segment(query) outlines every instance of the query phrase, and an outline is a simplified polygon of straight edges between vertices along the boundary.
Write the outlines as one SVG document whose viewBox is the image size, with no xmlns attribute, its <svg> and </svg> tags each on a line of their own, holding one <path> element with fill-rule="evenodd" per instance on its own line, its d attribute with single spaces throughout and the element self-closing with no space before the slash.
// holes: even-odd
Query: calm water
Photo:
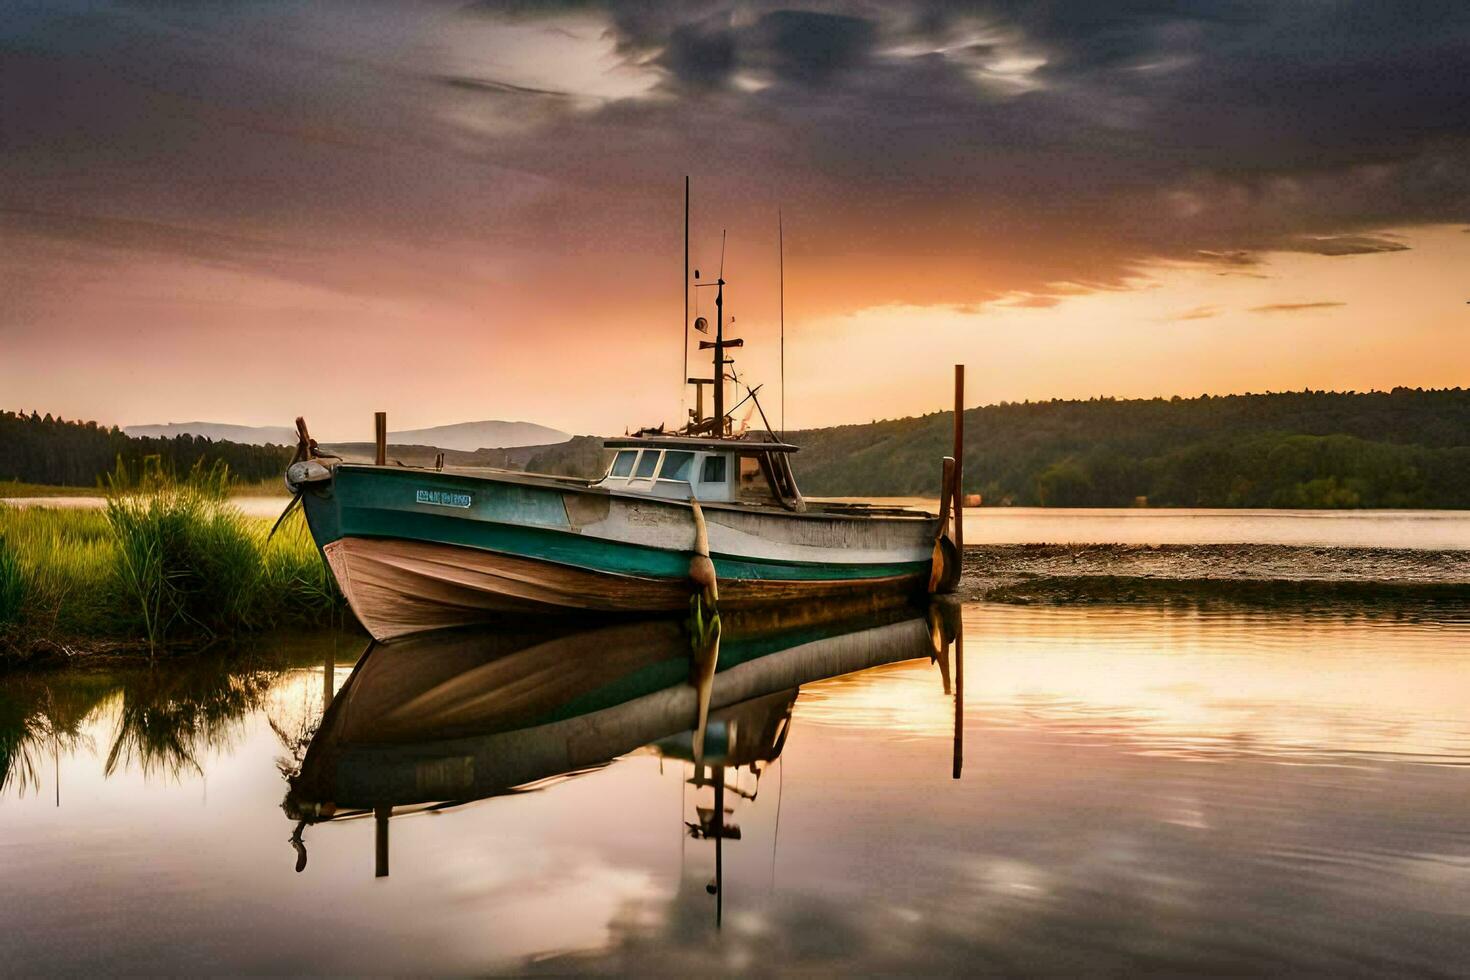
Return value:
<svg viewBox="0 0 1470 980">
<path fill-rule="evenodd" d="M 985 507 L 964 509 L 966 544 L 1018 544 L 1051 543 L 1144 545 L 1249 544 L 1328 547 L 1470 550 L 1470 511 L 1386 510 L 1270 510 L 1226 509 Z M 922 507 L 937 513 L 938 501 L 921 498 L 882 498 L 890 502 Z"/>
<path fill-rule="evenodd" d="M 1470 511 L 1172 509 L 984 507 L 964 509 L 966 544 L 1022 544 L 1045 543 L 1148 545 L 1251 544 L 1326 547 L 1470 550 Z M 275 519 L 288 500 L 283 497 L 239 497 L 234 501 L 246 514 Z M 3 502 L 13 506 L 100 507 L 103 501 L 96 497 L 52 497 L 48 498 L 14 498 Z M 897 498 L 829 498 L 841 500 L 865 500 L 916 507 L 937 513 L 938 499 L 901 497 Z"/>
<path fill-rule="evenodd" d="M 0 867 L 4 867 L 0 972 L 442 972 L 940 970 L 1035 972 L 1137 970 L 1465 973 L 1470 951 L 1470 622 L 1449 618 L 1338 613 L 1207 613 L 1155 608 L 1031 608 L 980 604 L 963 607 L 963 648 L 929 659 L 931 628 L 946 636 L 944 617 L 727 630 L 700 770 L 693 765 L 686 640 L 670 625 L 466 635 L 374 650 L 348 683 L 358 641 L 332 638 L 264 649 L 247 666 L 15 676 L 0 680 L 0 734 L 12 748 L 0 809 Z M 962 684 L 962 774 L 956 779 L 956 683 Z M 728 814 L 714 821 L 717 782 Z"/>
</svg>

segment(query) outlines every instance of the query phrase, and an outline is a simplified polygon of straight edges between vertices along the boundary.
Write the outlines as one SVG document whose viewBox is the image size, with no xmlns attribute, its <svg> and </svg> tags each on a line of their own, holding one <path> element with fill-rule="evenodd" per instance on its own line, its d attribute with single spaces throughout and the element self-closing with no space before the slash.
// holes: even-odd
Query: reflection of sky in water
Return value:
<svg viewBox="0 0 1470 980">
<path fill-rule="evenodd" d="M 279 771 L 321 710 L 323 677 L 305 652 L 279 668 L 254 706 L 200 741 L 190 766 L 128 764 L 103 774 L 123 713 L 124 695 L 103 688 L 62 761 L 58 810 L 48 744 L 36 746 L 36 781 L 0 799 L 0 862 L 7 868 L 9 936 L 0 964 L 61 969 L 309 971 L 928 969 L 1063 971 L 1139 968 L 1342 971 L 1451 969 L 1470 955 L 1469 720 L 1464 627 L 1316 615 L 972 606 L 967 609 L 965 775 L 950 779 L 953 708 L 934 665 L 914 661 L 804 687 L 781 759 L 761 777 L 755 801 L 735 801 L 742 840 L 725 842 L 725 929 L 713 930 L 712 844 L 686 837 L 688 764 L 643 753 L 535 792 L 391 821 L 392 876 L 374 880 L 371 818 L 308 827 L 309 866 L 295 875 Z"/>
</svg>

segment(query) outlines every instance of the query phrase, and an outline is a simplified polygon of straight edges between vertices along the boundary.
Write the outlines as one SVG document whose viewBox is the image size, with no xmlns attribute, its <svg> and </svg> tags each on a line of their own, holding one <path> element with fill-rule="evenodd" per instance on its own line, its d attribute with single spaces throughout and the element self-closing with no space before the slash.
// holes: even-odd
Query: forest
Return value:
<svg viewBox="0 0 1470 980">
<path fill-rule="evenodd" d="M 1394 389 L 1388 392 L 1301 392 L 1142 399 L 1103 398 L 995 404 L 966 410 L 965 490 L 981 494 L 985 505 L 1242 507 L 1309 508 L 1470 508 L 1470 389 Z M 222 460 L 238 482 L 278 479 L 290 457 L 290 447 L 242 445 L 194 437 L 132 439 L 117 429 L 30 413 L 0 412 L 0 479 L 77 486 L 93 486 L 121 460 L 132 469 L 146 456 L 158 456 L 178 473 Z M 787 438 L 802 448 L 793 462 L 803 490 L 809 496 L 937 496 L 940 458 L 952 450 L 953 412 L 796 432 Z M 563 444 L 512 451 L 480 450 L 474 463 L 596 478 L 605 463 L 598 438 L 581 436 Z"/>
<path fill-rule="evenodd" d="M 146 457 L 158 457 L 162 465 L 175 473 L 188 473 L 197 463 L 207 467 L 222 461 L 235 481 L 248 483 L 281 477 L 294 449 L 289 447 L 245 445 L 186 435 L 168 438 L 132 438 L 115 427 L 30 412 L 0 411 L 0 479 L 30 483 L 85 487 L 95 486 L 121 462 L 129 470 L 138 471 Z"/>
<path fill-rule="evenodd" d="M 1000 404 L 965 410 L 965 479 L 967 492 L 980 493 L 985 505 L 1077 506 L 1155 506 L 1337 508 L 1470 508 L 1470 389 L 1394 389 L 1388 392 L 1347 393 L 1312 391 L 1185 398 L 1059 400 Z M 796 458 L 797 475 L 807 495 L 937 495 L 940 457 L 952 452 L 952 411 L 923 416 L 791 433 L 788 439 L 803 448 Z"/>
</svg>

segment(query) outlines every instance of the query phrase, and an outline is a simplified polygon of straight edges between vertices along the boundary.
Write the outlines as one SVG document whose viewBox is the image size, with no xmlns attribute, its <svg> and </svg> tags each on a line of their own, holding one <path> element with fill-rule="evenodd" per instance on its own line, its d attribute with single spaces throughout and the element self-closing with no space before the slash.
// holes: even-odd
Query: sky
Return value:
<svg viewBox="0 0 1470 980">
<path fill-rule="evenodd" d="M 324 439 L 370 438 L 373 410 L 386 410 L 393 429 L 486 418 L 523 419 L 597 435 L 680 419 L 684 408 L 683 179 L 692 177 L 691 260 L 707 281 L 723 266 L 742 379 L 758 384 L 771 421 L 792 429 L 930 412 L 950 405 L 951 364 L 968 364 L 967 401 L 1466 385 L 1470 375 L 1470 3 L 1363 0 L 1139 2 L 656 3 L 98 2 L 9 0 L 0 21 L 0 406 L 124 424 L 195 420 L 282 425 L 302 413 Z M 784 232 L 784 398 L 777 214 Z M 709 290 L 696 290 L 689 316 L 711 314 Z"/>
</svg>

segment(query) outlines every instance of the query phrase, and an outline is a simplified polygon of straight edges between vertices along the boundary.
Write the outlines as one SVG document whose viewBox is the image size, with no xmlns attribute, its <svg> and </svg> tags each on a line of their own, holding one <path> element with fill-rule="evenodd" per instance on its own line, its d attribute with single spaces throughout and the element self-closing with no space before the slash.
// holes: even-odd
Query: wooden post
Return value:
<svg viewBox="0 0 1470 980">
<path fill-rule="evenodd" d="M 386 412 L 375 412 L 375 464 L 381 466 L 386 465 L 387 430 Z"/>
<path fill-rule="evenodd" d="M 959 557 L 961 578 L 963 573 L 964 550 L 963 525 L 964 494 L 963 490 L 964 380 L 964 365 L 955 365 L 954 474 L 955 521 L 954 540 Z M 957 779 L 961 777 L 963 762 L 964 684 L 963 606 L 960 608 L 955 634 L 954 695 L 954 741 L 952 778 Z"/>
<path fill-rule="evenodd" d="M 963 491 L 964 433 L 964 365 L 958 363 L 955 367 L 955 406 L 954 429 L 954 486 L 955 532 L 953 538 L 960 557 L 961 570 L 963 566 L 963 517 L 964 495 Z"/>
</svg>

